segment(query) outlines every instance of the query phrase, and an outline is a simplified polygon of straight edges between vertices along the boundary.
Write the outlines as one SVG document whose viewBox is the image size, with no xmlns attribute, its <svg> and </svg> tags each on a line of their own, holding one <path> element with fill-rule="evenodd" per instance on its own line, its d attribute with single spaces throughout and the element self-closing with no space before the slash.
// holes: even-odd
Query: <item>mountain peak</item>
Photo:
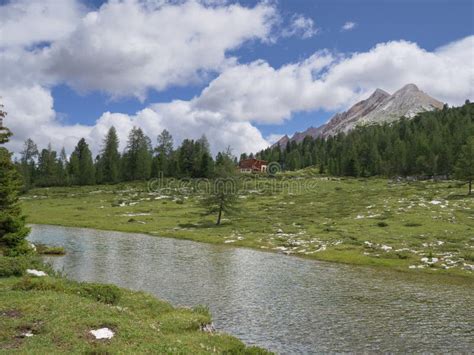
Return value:
<svg viewBox="0 0 474 355">
<path fill-rule="evenodd" d="M 374 97 L 387 96 L 387 97 L 391 95 L 390 94 L 383 90 L 379 88 L 377 88 L 372 94 L 370 97 Z"/>
<path fill-rule="evenodd" d="M 414 84 L 412 83 L 408 83 L 410 84 L 407 84 L 397 91 L 395 94 L 399 93 L 403 93 L 412 92 L 420 91 L 418 87 Z"/>
</svg>

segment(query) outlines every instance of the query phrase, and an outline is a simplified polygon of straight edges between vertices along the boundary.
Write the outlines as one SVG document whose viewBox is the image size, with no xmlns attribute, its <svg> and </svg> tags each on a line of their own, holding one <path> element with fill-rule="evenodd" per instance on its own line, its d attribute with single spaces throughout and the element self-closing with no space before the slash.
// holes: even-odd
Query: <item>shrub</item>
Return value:
<svg viewBox="0 0 474 355">
<path fill-rule="evenodd" d="M 109 304 L 117 304 L 121 298 L 122 294 L 121 290 L 116 286 L 112 285 L 91 283 L 81 283 L 78 288 L 78 293 L 82 296 L 94 299 L 97 301 Z"/>
<path fill-rule="evenodd" d="M 388 225 L 388 223 L 381 221 L 382 222 L 378 222 L 377 225 L 379 227 L 387 227 Z"/>
<path fill-rule="evenodd" d="M 24 259 L 25 258 L 9 257 L 0 257 L 0 277 L 21 276 L 25 273 L 28 266 Z"/>
</svg>

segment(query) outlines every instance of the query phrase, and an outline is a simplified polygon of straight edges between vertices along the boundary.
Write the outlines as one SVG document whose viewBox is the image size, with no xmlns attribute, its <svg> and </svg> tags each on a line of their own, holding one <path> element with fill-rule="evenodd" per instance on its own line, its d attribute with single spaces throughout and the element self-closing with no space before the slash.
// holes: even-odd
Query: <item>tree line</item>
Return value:
<svg viewBox="0 0 474 355">
<path fill-rule="evenodd" d="M 208 139 L 204 136 L 196 140 L 185 139 L 176 150 L 173 146 L 173 136 L 165 129 L 157 138 L 157 143 L 154 148 L 151 140 L 140 128 L 134 127 L 129 134 L 125 150 L 120 154 L 119 149 L 119 139 L 115 128 L 111 127 L 104 138 L 100 153 L 94 157 L 88 144 L 84 138 L 80 139 L 69 158 L 64 148 L 59 153 L 50 146 L 40 150 L 32 139 L 27 139 L 16 163 L 17 168 L 23 178 L 25 189 L 33 187 L 104 184 L 138 180 L 145 180 L 156 177 L 197 178 L 213 178 L 217 173 L 219 166 L 225 164 L 231 155 L 230 150 L 218 153 L 215 159 L 211 155 Z M 232 157 L 234 163 L 238 162 Z"/>
<path fill-rule="evenodd" d="M 377 175 L 390 176 L 430 176 L 443 175 L 447 177 L 469 175 L 470 163 L 473 159 L 469 157 L 474 135 L 474 105 L 467 100 L 464 106 L 451 108 L 445 107 L 441 110 L 421 113 L 412 119 L 403 118 L 399 121 L 390 124 L 363 126 L 346 133 L 342 133 L 324 139 L 307 136 L 301 143 L 290 142 L 284 147 L 276 146 L 268 148 L 256 154 L 257 158 L 269 161 L 276 161 L 286 170 L 295 170 L 311 166 L 318 166 L 320 172 L 338 176 L 368 177 Z"/>
</svg>

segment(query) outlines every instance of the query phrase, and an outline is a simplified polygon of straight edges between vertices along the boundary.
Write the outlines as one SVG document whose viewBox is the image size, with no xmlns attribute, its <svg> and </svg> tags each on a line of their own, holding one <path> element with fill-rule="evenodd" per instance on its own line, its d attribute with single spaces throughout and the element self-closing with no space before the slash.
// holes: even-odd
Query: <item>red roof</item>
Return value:
<svg viewBox="0 0 474 355">
<path fill-rule="evenodd" d="M 239 168 L 242 169 L 249 169 L 261 171 L 262 167 L 262 165 L 267 165 L 267 161 L 266 161 L 253 158 L 249 159 L 241 160 L 239 163 Z"/>
</svg>

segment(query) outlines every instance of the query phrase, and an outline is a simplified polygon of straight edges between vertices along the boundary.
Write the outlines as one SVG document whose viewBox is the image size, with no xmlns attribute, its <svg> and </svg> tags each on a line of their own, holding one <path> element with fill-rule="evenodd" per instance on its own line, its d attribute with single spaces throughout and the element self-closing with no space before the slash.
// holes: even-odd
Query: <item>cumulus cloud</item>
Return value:
<svg viewBox="0 0 474 355">
<path fill-rule="evenodd" d="M 353 30 L 356 26 L 357 28 L 357 24 L 355 22 L 349 21 L 345 23 L 344 24 L 341 29 L 343 31 L 348 31 Z"/>
<path fill-rule="evenodd" d="M 144 98 L 148 89 L 162 90 L 173 85 L 185 85 L 206 78 L 207 73 L 217 71 L 234 62 L 225 54 L 230 50 L 235 49 L 249 40 L 266 40 L 270 35 L 275 8 L 262 4 L 249 8 L 236 4 L 222 6 L 218 5 L 207 6 L 197 1 L 173 3 L 152 7 L 150 2 L 140 2 L 136 0 L 127 0 L 122 2 L 112 1 L 103 5 L 98 11 L 88 13 L 82 20 L 79 26 L 65 39 L 55 42 L 48 50 L 49 73 L 61 80 L 80 90 L 102 90 L 114 96 L 125 96 L 132 95 Z"/>
<path fill-rule="evenodd" d="M 74 0 L 44 0 L 40 1 L 30 0 L 14 0 L 0 7 L 0 18 L 2 19 L 0 23 L 0 48 L 8 46 L 29 46 L 39 42 L 51 42 L 68 36 L 75 28 L 85 8 Z"/>
<path fill-rule="evenodd" d="M 471 64 L 473 60 L 474 35 L 430 52 L 421 48 L 415 43 L 404 41 L 396 41 L 379 44 L 367 52 L 344 55 L 327 51 L 320 51 L 303 61 L 286 65 L 276 69 L 264 61 L 258 61 L 248 64 L 237 65 L 225 71 L 211 83 L 194 102 L 195 107 L 223 113 L 232 120 L 265 123 L 280 123 L 290 118 L 292 113 L 298 111 L 308 111 L 320 109 L 331 111 L 345 108 L 357 101 L 365 98 L 378 87 L 393 93 L 407 83 L 415 83 L 423 90 L 437 99 L 450 104 L 462 104 L 467 97 L 472 99 L 474 86 L 474 70 Z"/>
<path fill-rule="evenodd" d="M 297 14 L 292 17 L 291 22 L 288 28 L 285 28 L 282 32 L 282 37 L 287 37 L 298 36 L 304 39 L 310 38 L 318 34 L 319 30 L 314 23 L 313 19 L 306 17 L 300 14 Z"/>
</svg>

